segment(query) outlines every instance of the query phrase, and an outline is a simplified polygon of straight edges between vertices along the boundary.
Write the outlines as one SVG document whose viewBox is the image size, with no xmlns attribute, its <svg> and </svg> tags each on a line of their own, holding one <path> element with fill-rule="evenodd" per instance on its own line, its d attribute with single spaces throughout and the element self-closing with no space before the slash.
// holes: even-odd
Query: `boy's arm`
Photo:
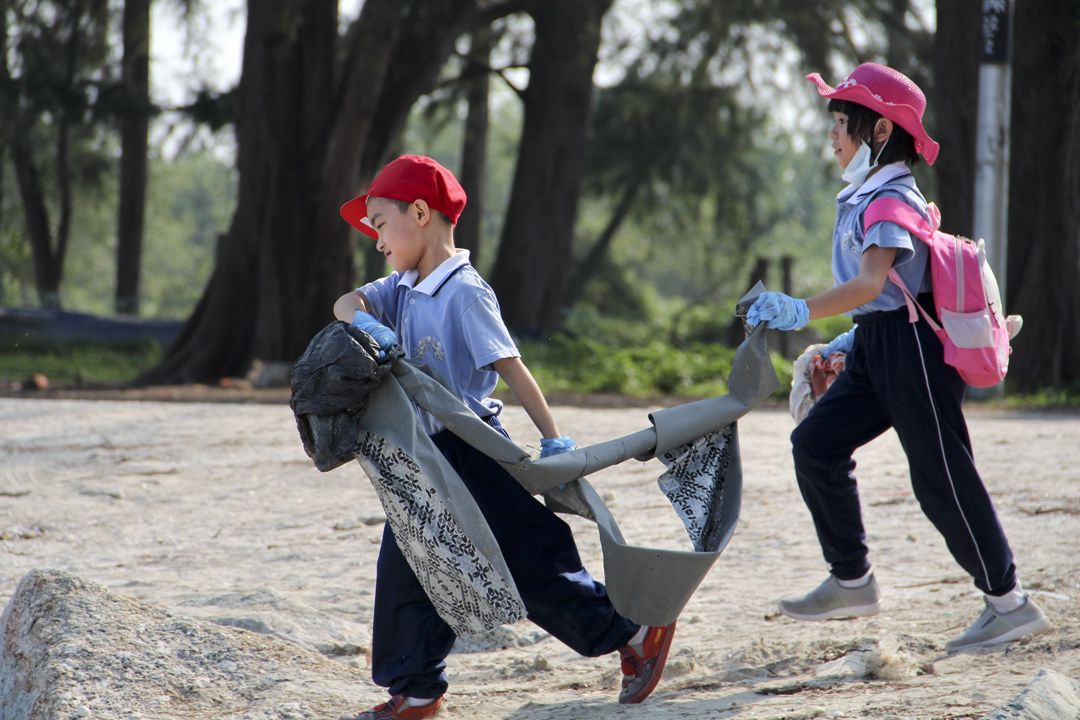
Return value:
<svg viewBox="0 0 1080 720">
<path fill-rule="evenodd" d="M 354 290 L 341 296 L 334 304 L 333 311 L 335 318 L 344 322 L 352 322 L 356 310 L 363 310 L 370 313 L 370 309 L 363 295 Z"/>
<path fill-rule="evenodd" d="M 399 340 L 395 332 L 375 318 L 371 313 L 371 307 L 364 295 L 357 290 L 343 295 L 334 304 L 334 314 L 337 319 L 350 324 L 369 334 L 378 345 L 381 352 L 380 357 L 392 346 L 398 345 Z"/>
<path fill-rule="evenodd" d="M 534 423 L 544 438 L 559 438 L 560 433 L 545 398 L 531 373 L 519 357 L 510 357 L 497 360 L 493 363 L 493 367 L 507 385 Z"/>
</svg>

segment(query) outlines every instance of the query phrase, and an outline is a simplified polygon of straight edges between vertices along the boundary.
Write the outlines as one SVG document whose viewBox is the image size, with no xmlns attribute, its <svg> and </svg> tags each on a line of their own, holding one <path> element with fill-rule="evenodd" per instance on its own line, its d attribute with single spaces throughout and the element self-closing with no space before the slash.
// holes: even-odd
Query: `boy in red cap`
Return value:
<svg viewBox="0 0 1080 720">
<path fill-rule="evenodd" d="M 455 248 L 453 230 L 466 202 L 466 194 L 451 172 L 429 157 L 404 154 L 384 167 L 372 182 L 368 192 L 342 205 L 341 214 L 352 226 L 373 238 L 395 272 L 340 297 L 333 308 L 336 317 L 369 333 L 383 350 L 399 344 L 408 359 L 421 362 L 481 418 L 505 434 L 498 418 L 502 403 L 490 397 L 501 376 L 541 433 L 541 457 L 573 450 L 574 442 L 559 431 L 543 395 L 522 359 L 502 320 L 494 293 L 469 262 L 469 251 Z M 599 656 L 619 649 L 624 674 L 619 703 L 640 703 L 653 691 L 662 672 L 675 626 L 641 627 L 616 613 L 603 587 L 583 567 L 570 529 L 495 462 L 446 430 L 433 416 L 416 409 L 424 428 L 470 490 L 495 536 L 532 621 L 584 656 Z M 375 683 L 389 688 L 391 700 L 357 716 L 359 720 L 420 719 L 436 715 L 448 684 L 444 667 L 456 635 L 437 613 L 399 549 L 387 523 L 378 558 L 372 652 L 372 672 Z"/>
<path fill-rule="evenodd" d="M 949 653 L 999 644 L 1040 631 L 1049 625 L 1044 615 L 1019 584 L 1011 550 L 991 500 L 976 469 L 961 404 L 966 387 L 956 370 L 945 362 L 943 346 L 926 320 L 910 321 L 902 288 L 886 281 L 892 269 L 915 295 L 931 290 L 927 246 L 898 224 L 882 221 L 864 229 L 863 214 L 872 201 L 882 196 L 898 199 L 928 219 L 927 204 L 910 170 L 920 155 L 932 165 L 940 148 L 923 127 L 924 95 L 915 83 L 892 68 L 865 62 L 833 89 L 816 72 L 807 76 L 827 102 L 834 121 L 828 137 L 847 186 L 838 196 L 832 251 L 834 288 L 804 300 L 777 293 L 763 293 L 748 311 L 748 324 L 763 322 L 778 330 L 796 330 L 811 320 L 847 312 L 857 325 L 824 348 L 822 358 L 837 350 L 847 352 L 846 367 L 791 435 L 797 481 L 814 523 L 831 575 L 817 588 L 803 596 L 780 600 L 780 611 L 800 621 L 873 615 L 879 611 L 879 591 L 869 563 L 852 453 L 890 428 L 895 429 L 908 460 L 913 489 L 923 512 L 943 536 L 952 555 L 985 596 L 985 610 L 966 631 L 946 644 Z M 932 296 L 919 299 L 924 307 L 932 306 Z"/>
</svg>

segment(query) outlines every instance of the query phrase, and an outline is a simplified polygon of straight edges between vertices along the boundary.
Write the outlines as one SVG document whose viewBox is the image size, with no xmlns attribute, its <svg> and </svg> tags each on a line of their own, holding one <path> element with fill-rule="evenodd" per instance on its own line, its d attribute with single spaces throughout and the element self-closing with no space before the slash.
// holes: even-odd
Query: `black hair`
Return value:
<svg viewBox="0 0 1080 720">
<path fill-rule="evenodd" d="M 399 200 L 388 198 L 384 198 L 395 205 L 401 213 L 408 211 L 413 206 L 413 202 Z M 435 216 L 439 217 L 447 223 L 452 225 L 448 217 L 443 212 L 433 209 Z"/>
<path fill-rule="evenodd" d="M 873 148 L 872 135 L 875 125 L 882 115 L 867 107 L 850 101 L 833 99 L 828 102 L 827 111 L 841 113 L 847 116 L 846 130 L 849 137 L 856 141 L 864 141 Z M 910 165 L 916 164 L 919 159 L 913 138 L 910 133 L 894 121 L 892 134 L 877 160 L 879 165 L 884 165 L 898 161 L 902 161 Z"/>
</svg>

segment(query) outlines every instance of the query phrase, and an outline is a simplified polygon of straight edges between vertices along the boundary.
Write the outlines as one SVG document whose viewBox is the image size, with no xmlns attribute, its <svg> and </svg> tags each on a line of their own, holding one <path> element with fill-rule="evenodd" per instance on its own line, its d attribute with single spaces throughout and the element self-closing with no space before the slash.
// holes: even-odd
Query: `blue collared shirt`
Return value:
<svg viewBox="0 0 1080 720">
<path fill-rule="evenodd" d="M 894 197 L 913 207 L 926 217 L 926 200 L 918 189 L 908 166 L 901 161 L 884 167 L 858 187 L 848 186 L 837 197 L 837 214 L 832 245 L 832 267 L 835 284 L 839 285 L 858 276 L 863 252 L 873 245 L 897 250 L 893 266 L 907 287 L 916 295 L 930 290 L 928 267 L 929 248 L 921 241 L 912 237 L 907 230 L 891 222 L 880 222 L 871 227 L 868 233 L 863 233 L 863 215 L 870 202 L 879 197 Z M 849 315 L 896 309 L 905 305 L 903 294 L 891 281 L 886 280 L 881 294 L 872 301 L 850 311 Z"/>
<path fill-rule="evenodd" d="M 495 294 L 471 264 L 468 250 L 460 250 L 418 283 L 418 271 L 397 272 L 359 288 L 374 316 L 381 322 L 395 330 L 408 359 L 426 366 L 480 417 L 498 415 L 503 403 L 490 397 L 499 379 L 491 364 L 496 360 L 521 356 L 503 321 Z M 428 433 L 433 434 L 444 427 L 435 418 L 417 409 Z"/>
</svg>

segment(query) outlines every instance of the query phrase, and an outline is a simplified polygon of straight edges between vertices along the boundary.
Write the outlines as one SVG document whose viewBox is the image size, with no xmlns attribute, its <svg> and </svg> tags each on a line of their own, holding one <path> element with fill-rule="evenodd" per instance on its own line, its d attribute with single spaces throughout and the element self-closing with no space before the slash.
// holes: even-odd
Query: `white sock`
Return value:
<svg viewBox="0 0 1080 720">
<path fill-rule="evenodd" d="M 1017 609 L 1025 603 L 1026 599 L 1026 595 L 1023 590 L 1020 582 L 1018 578 L 1013 589 L 1001 596 L 985 595 L 987 600 L 998 612 L 1007 613 Z"/>
<path fill-rule="evenodd" d="M 430 704 L 435 701 L 436 698 L 418 698 L 407 696 L 403 707 L 422 707 Z"/>
<path fill-rule="evenodd" d="M 851 580 L 844 580 L 837 577 L 837 583 L 842 587 L 850 589 L 862 587 L 868 584 L 870 581 L 872 573 L 872 569 L 867 571 L 864 575 L 859 578 Z"/>
<path fill-rule="evenodd" d="M 632 638 L 626 643 L 639 649 L 642 647 L 646 634 L 649 628 L 648 626 L 642 625 Z"/>
</svg>

